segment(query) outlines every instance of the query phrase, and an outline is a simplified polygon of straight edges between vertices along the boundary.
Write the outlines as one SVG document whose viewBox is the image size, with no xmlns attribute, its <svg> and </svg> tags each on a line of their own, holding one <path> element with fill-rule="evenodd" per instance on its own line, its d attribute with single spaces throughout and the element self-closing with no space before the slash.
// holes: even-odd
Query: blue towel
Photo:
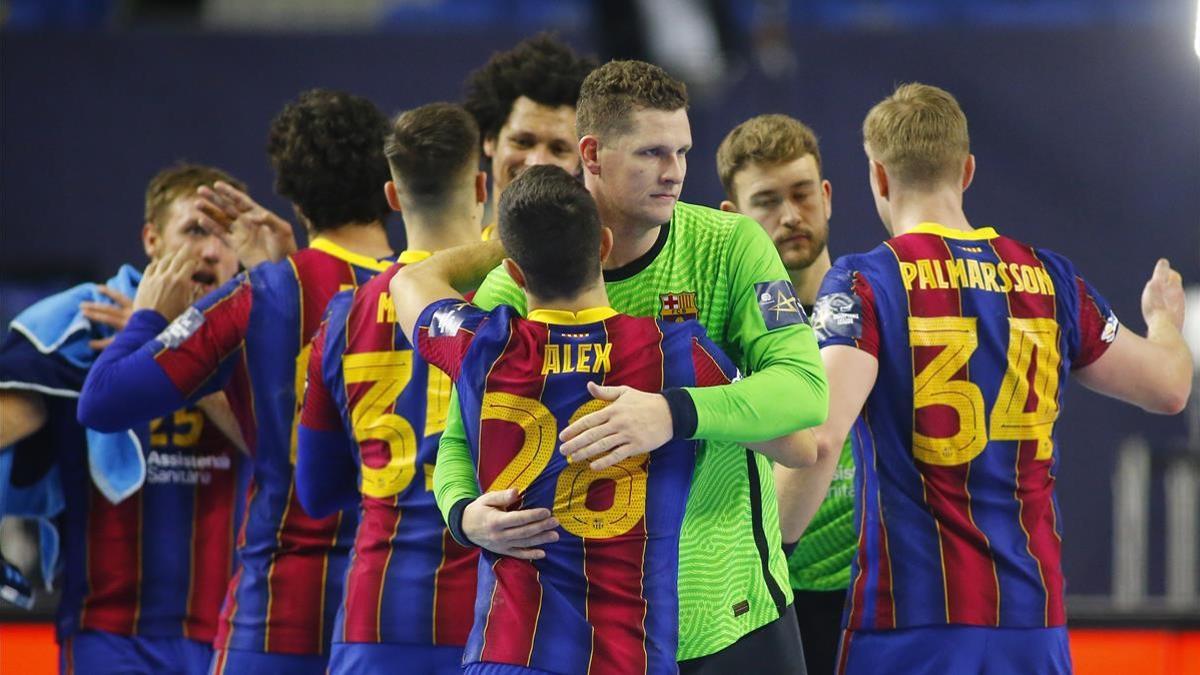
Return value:
<svg viewBox="0 0 1200 675">
<path fill-rule="evenodd" d="M 80 312 L 79 305 L 83 301 L 113 303 L 99 291 L 96 284 L 86 282 L 38 303 L 19 314 L 11 323 L 9 328 L 22 334 L 42 353 L 55 354 L 81 369 L 89 368 L 98 354 L 87 343 L 98 334 L 101 338 L 110 336 L 116 331 L 106 326 L 95 326 Z M 88 429 L 86 433 L 90 474 L 95 485 L 111 503 L 119 503 L 140 489 L 145 479 L 146 467 L 139 434 L 133 430 L 116 433 L 103 433 Z M 135 295 L 142 273 L 129 265 L 123 265 L 115 276 L 106 282 L 107 286 L 130 297 Z M 148 434 L 148 429 L 139 429 L 143 438 Z"/>
<path fill-rule="evenodd" d="M 23 487 L 12 486 L 10 479 L 16 450 L 6 448 L 0 450 L 0 488 L 0 514 L 36 519 L 39 529 L 39 547 L 42 579 L 49 591 L 57 573 L 59 565 L 60 537 L 53 520 L 65 507 L 59 470 L 55 465 L 36 483 Z M 8 601 L 26 607 L 19 592 L 13 597 L 5 597 Z M 19 589 L 20 583 L 12 584 Z"/>
</svg>

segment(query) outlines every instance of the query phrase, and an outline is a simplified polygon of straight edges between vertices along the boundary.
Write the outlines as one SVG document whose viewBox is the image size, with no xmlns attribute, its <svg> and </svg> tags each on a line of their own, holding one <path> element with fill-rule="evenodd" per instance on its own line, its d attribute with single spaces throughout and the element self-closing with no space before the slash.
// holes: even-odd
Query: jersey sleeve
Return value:
<svg viewBox="0 0 1200 675">
<path fill-rule="evenodd" d="M 1080 276 L 1075 276 L 1078 295 L 1078 308 L 1076 342 L 1073 346 L 1074 352 L 1071 356 L 1071 369 L 1077 369 L 1089 365 L 1102 356 L 1116 339 L 1120 326 L 1117 316 L 1109 304 L 1094 287 Z"/>
<path fill-rule="evenodd" d="M 728 384 L 738 379 L 740 375 L 737 368 L 729 357 L 714 343 L 705 334 L 701 326 L 699 328 L 699 334 L 692 337 L 692 359 L 697 387 L 707 387 Z"/>
<path fill-rule="evenodd" d="M 355 462 L 352 440 L 343 424 L 338 405 L 330 393 L 330 384 L 327 380 L 327 358 L 337 359 L 337 354 L 326 354 L 328 331 L 341 329 L 342 323 L 331 323 L 339 318 L 330 311 L 312 340 L 300 424 L 297 434 L 296 490 L 299 501 L 309 515 L 315 518 L 321 518 L 340 510 L 353 507 L 358 502 L 357 479 L 358 468 Z"/>
<path fill-rule="evenodd" d="M 186 310 L 168 326 L 160 314 L 151 310 L 137 311 L 111 345 L 103 351 L 88 373 L 78 411 L 80 423 L 99 431 L 115 432 L 172 412 L 185 404 L 221 389 L 233 370 L 235 359 L 226 358 L 242 349 L 253 299 L 252 288 L 246 276 L 240 275 Z"/>
<path fill-rule="evenodd" d="M 690 438 L 739 442 L 752 442 L 771 439 L 823 422 L 828 412 L 828 386 L 813 333 L 776 250 L 768 237 L 752 220 L 742 218 L 735 228 L 726 254 L 730 280 L 728 290 L 731 309 L 727 336 L 742 356 L 741 362 L 749 376 L 723 387 L 687 388 L 696 409 L 696 428 Z"/>
<path fill-rule="evenodd" d="M 489 314 L 477 307 L 458 299 L 442 299 L 431 304 L 423 310 L 414 329 L 413 343 L 424 360 L 447 373 L 453 382 L 457 382 L 464 357 L 480 325 Z"/>
<path fill-rule="evenodd" d="M 844 257 L 837 260 L 823 280 L 814 309 L 813 327 L 820 346 L 843 345 L 856 347 L 878 358 L 879 352 L 879 332 L 876 320 L 875 301 L 871 285 L 865 275 L 855 269 L 851 258 Z"/>
</svg>

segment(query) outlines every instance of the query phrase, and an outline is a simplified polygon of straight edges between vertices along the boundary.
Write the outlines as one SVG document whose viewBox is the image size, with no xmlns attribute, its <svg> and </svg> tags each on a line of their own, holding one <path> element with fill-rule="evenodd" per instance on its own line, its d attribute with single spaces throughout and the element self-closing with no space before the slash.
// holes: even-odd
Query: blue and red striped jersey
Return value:
<svg viewBox="0 0 1200 675">
<path fill-rule="evenodd" d="M 526 320 L 504 304 L 488 313 L 459 301 L 443 300 L 425 309 L 415 330 L 421 355 L 450 374 L 458 388 L 465 429 L 481 490 L 518 488 L 523 498 L 515 508 L 549 507 L 560 523 L 559 541 L 544 546 L 545 559 L 528 561 L 482 552 L 473 626 L 464 654 L 464 662 L 495 662 L 555 672 L 626 673 L 675 672 L 678 635 L 678 554 L 679 534 L 696 458 L 696 442 L 675 440 L 647 455 L 633 457 L 603 471 L 592 471 L 586 462 L 569 464 L 559 451 L 558 434 L 571 422 L 606 405 L 588 394 L 587 381 L 657 392 L 667 388 L 724 384 L 736 378 L 736 370 L 693 320 L 679 324 L 621 315 L 606 307 L 577 313 L 534 310 Z"/>
<path fill-rule="evenodd" d="M 1119 323 L 1107 303 L 1062 256 L 998 235 L 991 227 L 966 233 L 927 223 L 864 254 L 839 258 L 824 280 L 816 306 L 814 324 L 821 346 L 850 345 L 878 358 L 878 379 L 851 433 L 855 456 L 855 511 L 860 536 L 844 623 L 848 628 L 870 630 L 944 624 L 1014 627 L 1061 626 L 1065 621 L 1060 519 L 1054 491 L 1059 455 L 1056 428 L 1068 372 L 1096 361 L 1116 336 Z"/>
<path fill-rule="evenodd" d="M 398 264 L 352 293 L 341 293 L 331 301 L 324 324 L 314 340 L 300 430 L 298 485 L 304 504 L 312 504 L 311 494 L 332 489 L 328 484 L 334 468 L 349 458 L 355 468 L 346 481 L 355 498 L 361 493 L 360 521 L 334 636 L 334 642 L 464 646 L 472 622 L 478 550 L 459 545 L 450 537 L 434 499 L 432 479 L 440 435 L 445 426 L 451 387 L 447 374 L 420 358 L 398 327 L 388 285 L 397 268 L 428 256 L 425 252 L 405 251 Z"/>
<path fill-rule="evenodd" d="M 58 519 L 63 570 L 62 595 L 56 616 L 56 633 L 60 642 L 79 630 L 98 630 L 117 634 L 177 638 L 211 642 L 216 633 L 219 610 L 233 567 L 233 547 L 239 456 L 231 442 L 197 409 L 187 405 L 149 423 L 149 434 L 138 435 L 146 466 L 144 486 L 118 504 L 110 503 L 94 485 L 90 474 L 84 429 L 76 419 L 76 401 L 87 370 L 37 346 L 13 330 L 0 348 L 0 388 L 42 393 L 47 413 L 44 428 L 13 446 L 20 465 L 25 457 L 37 476 L 54 464 L 61 480 L 65 509 Z M 86 331 L 71 338 L 85 341 L 91 337 Z"/>
<path fill-rule="evenodd" d="M 124 359 L 119 348 L 110 360 L 105 353 L 93 368 L 83 393 L 90 417 L 120 424 L 178 401 L 224 388 L 253 456 L 253 471 L 247 487 L 244 518 L 237 536 L 238 564 L 222 610 L 215 644 L 218 648 L 289 654 L 327 653 L 356 519 L 354 512 L 339 512 L 324 518 L 310 518 L 297 501 L 293 474 L 299 406 L 312 340 L 329 299 L 339 291 L 356 287 L 392 263 L 358 255 L 319 237 L 308 247 L 279 262 L 261 264 L 202 299 L 158 335 Z M 143 313 L 132 316 L 131 323 L 146 321 Z"/>
</svg>

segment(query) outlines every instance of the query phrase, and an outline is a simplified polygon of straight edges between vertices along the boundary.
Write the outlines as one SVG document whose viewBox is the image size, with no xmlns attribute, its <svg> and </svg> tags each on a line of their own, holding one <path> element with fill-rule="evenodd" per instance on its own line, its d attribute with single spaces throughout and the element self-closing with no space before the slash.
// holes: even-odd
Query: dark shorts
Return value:
<svg viewBox="0 0 1200 675">
<path fill-rule="evenodd" d="M 741 675 L 752 672 L 758 675 L 807 675 L 794 606 L 790 604 L 779 618 L 747 634 L 730 646 L 718 652 L 706 656 L 679 662 L 680 675 Z"/>
<path fill-rule="evenodd" d="M 839 675 L 853 675 L 892 672 L 914 675 L 940 675 L 946 673 L 957 675 L 1058 675 L 1072 673 L 1067 630 L 1065 626 L 1050 628 L 999 628 L 968 626 L 933 626 L 916 628 L 874 631 L 844 631 L 839 659 Z"/>
<path fill-rule="evenodd" d="M 837 651 L 841 636 L 841 623 L 847 591 L 845 589 L 829 591 L 810 591 L 793 589 L 795 600 L 794 606 L 802 641 L 805 660 L 809 675 L 833 675 L 836 665 Z"/>
<path fill-rule="evenodd" d="M 65 639 L 60 646 L 60 673 L 71 675 L 146 674 L 168 673 L 183 675 L 203 675 L 207 672 L 213 651 L 209 643 L 182 638 L 127 636 L 100 631 L 87 630 L 75 633 Z"/>
<path fill-rule="evenodd" d="M 229 649 L 214 651 L 209 675 L 274 675 L 280 673 L 291 675 L 325 675 L 328 663 L 328 655 L 300 655 L 256 652 L 245 650 Z"/>
<path fill-rule="evenodd" d="M 327 671 L 332 675 L 367 673 L 382 673 L 403 672 L 418 675 L 459 675 L 462 671 L 462 647 L 365 643 L 333 643 Z"/>
</svg>

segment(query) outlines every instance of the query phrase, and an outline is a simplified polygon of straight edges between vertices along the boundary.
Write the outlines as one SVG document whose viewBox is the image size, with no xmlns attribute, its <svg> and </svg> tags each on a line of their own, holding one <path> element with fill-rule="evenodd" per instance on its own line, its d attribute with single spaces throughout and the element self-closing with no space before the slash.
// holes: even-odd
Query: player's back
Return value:
<svg viewBox="0 0 1200 675">
<path fill-rule="evenodd" d="M 420 357 L 397 326 L 388 284 L 396 270 L 427 255 L 410 250 L 400 255 L 400 263 L 361 286 L 354 294 L 341 293 L 330 302 L 320 350 L 322 386 L 337 407 L 343 428 L 352 439 L 362 495 L 359 525 L 334 638 L 334 642 L 464 646 L 471 625 L 475 591 L 478 549 L 463 547 L 451 538 L 433 497 L 432 480 L 440 435 L 445 426 L 452 382 L 446 374 Z M 305 408 L 306 424 L 311 413 L 312 401 Z"/>
<path fill-rule="evenodd" d="M 558 434 L 572 421 L 605 405 L 588 394 L 586 382 L 657 392 L 663 388 L 725 383 L 736 373 L 695 322 L 679 324 L 625 316 L 603 308 L 578 313 L 535 311 L 522 320 L 511 307 L 501 306 L 489 314 L 463 306 L 445 305 L 422 325 L 422 351 L 436 360 L 437 342 L 470 333 L 472 337 L 460 368 L 449 368 L 458 385 L 465 428 L 483 491 L 517 488 L 523 493 L 519 508 L 549 507 L 561 525 L 559 541 L 545 545 L 546 558 L 531 562 L 485 552 L 480 567 L 475 622 L 463 661 L 507 663 L 556 672 L 675 672 L 678 631 L 678 559 L 679 535 L 695 462 L 695 443 L 679 441 L 597 472 L 583 462 L 570 465 L 558 451 Z"/>
<path fill-rule="evenodd" d="M 317 520 L 308 516 L 297 501 L 293 472 L 298 406 L 310 344 L 329 299 L 341 290 L 357 287 L 390 264 L 359 255 L 318 237 L 311 246 L 280 261 L 259 265 L 202 300 L 197 307 L 203 318 L 189 325 L 191 332 L 155 357 L 174 382 L 200 385 L 209 374 L 190 371 L 207 368 L 215 353 L 228 384 L 224 387 L 253 455 L 253 472 L 247 489 L 246 514 L 238 535 L 238 567 L 223 609 L 216 644 L 218 648 L 276 653 L 322 654 L 328 644 L 356 522 L 353 514 L 341 513 Z"/>
<path fill-rule="evenodd" d="M 858 469 L 855 478 L 859 549 L 854 565 L 846 621 L 850 629 L 875 629 L 951 623 L 1011 627 L 1059 626 L 1065 623 L 1059 518 L 1053 490 L 1058 459 L 1055 427 L 1069 370 L 1092 363 L 1115 337 L 1117 322 L 1102 298 L 1083 281 L 1064 257 L 996 234 L 991 228 L 966 233 L 926 223 L 868 253 L 840 258 L 823 283 L 814 323 L 822 345 L 848 344 L 878 356 L 878 380 L 852 431 Z"/>
</svg>

